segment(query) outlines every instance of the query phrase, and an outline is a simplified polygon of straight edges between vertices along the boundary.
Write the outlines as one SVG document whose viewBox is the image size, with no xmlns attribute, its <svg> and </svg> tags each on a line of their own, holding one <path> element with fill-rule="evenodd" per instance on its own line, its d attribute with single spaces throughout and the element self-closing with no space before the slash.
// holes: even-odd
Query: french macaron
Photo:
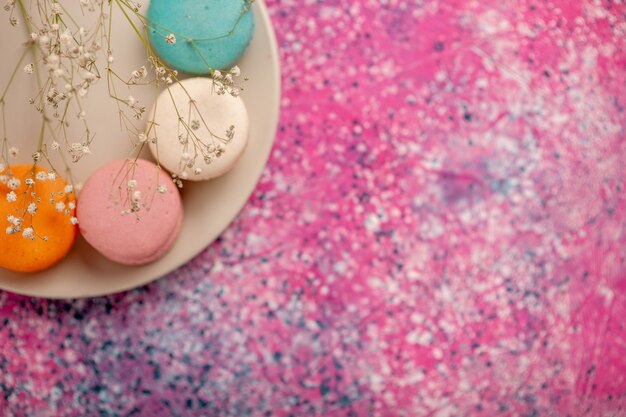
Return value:
<svg viewBox="0 0 626 417">
<path fill-rule="evenodd" d="M 66 257 L 76 240 L 77 232 L 75 213 L 75 200 L 73 188 L 57 175 L 40 166 L 35 167 L 30 163 L 20 165 L 13 165 L 0 171 L 0 220 L 7 222 L 0 232 L 0 267 L 17 272 L 37 272 L 50 268 Z"/>
<path fill-rule="evenodd" d="M 150 263 L 160 258 L 169 251 L 177 239 L 183 219 L 183 208 L 180 195 L 170 176 L 150 161 L 133 159 L 113 161 L 95 171 L 87 180 L 78 198 L 77 215 L 81 234 L 92 247 L 106 258 L 118 263 L 128 265 L 140 265 Z"/>
<path fill-rule="evenodd" d="M 213 69 L 222 69 L 232 67 L 250 43 L 254 29 L 254 17 L 251 7 L 252 0 L 151 0 L 147 13 L 148 35 L 154 50 L 166 63 L 178 70 L 193 74 L 207 74 Z"/>
<path fill-rule="evenodd" d="M 246 149 L 249 135 L 249 117 L 245 104 L 240 97 L 227 94 L 217 94 L 211 78 L 196 77 L 184 80 L 171 86 L 160 94 L 149 114 L 146 134 L 151 152 L 161 165 L 181 179 L 196 181 L 208 180 L 221 176 L 233 168 Z"/>
</svg>

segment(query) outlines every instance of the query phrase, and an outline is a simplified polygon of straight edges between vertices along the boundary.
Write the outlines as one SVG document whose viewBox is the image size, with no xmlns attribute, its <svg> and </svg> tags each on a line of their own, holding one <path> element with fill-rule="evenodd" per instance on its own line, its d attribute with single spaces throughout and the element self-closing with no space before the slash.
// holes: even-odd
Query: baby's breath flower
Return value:
<svg viewBox="0 0 626 417">
<path fill-rule="evenodd" d="M 50 146 L 51 149 L 54 150 L 58 150 L 60 147 L 59 143 L 57 141 L 53 141 Z"/>
<path fill-rule="evenodd" d="M 71 144 L 68 150 L 68 151 L 72 157 L 72 161 L 74 162 L 78 162 L 84 155 L 91 154 L 91 152 L 90 148 L 86 145 L 79 143 L 76 142 Z"/>
<path fill-rule="evenodd" d="M 167 186 L 163 184 L 159 184 L 157 188 L 157 191 L 162 194 L 166 193 L 167 191 Z"/>
<path fill-rule="evenodd" d="M 15 192 L 13 190 L 6 195 L 6 198 L 9 203 L 17 201 L 17 196 Z"/>
<path fill-rule="evenodd" d="M 77 225 L 78 223 L 78 219 L 76 217 L 72 216 L 70 219 L 70 223 L 73 225 Z"/>
<path fill-rule="evenodd" d="M 70 202 L 68 203 L 68 207 L 70 210 L 74 210 L 76 207 L 76 206 L 75 202 Z"/>
<path fill-rule="evenodd" d="M 140 202 L 142 197 L 142 195 L 141 191 L 137 191 L 139 190 L 133 192 L 132 199 L 135 202 Z"/>
<path fill-rule="evenodd" d="M 60 43 L 64 46 L 67 46 L 72 42 L 73 38 L 73 37 L 70 31 L 68 30 L 65 31 L 59 35 L 59 39 Z"/>
<path fill-rule="evenodd" d="M 47 176 L 47 179 L 51 181 L 55 181 L 56 179 L 56 173 L 54 172 L 49 172 Z"/>
<path fill-rule="evenodd" d="M 34 203 L 30 203 L 27 209 L 28 212 L 31 216 L 36 214 L 37 209 L 37 205 Z"/>
<path fill-rule="evenodd" d="M 30 186 L 34 185 L 34 182 L 32 178 L 28 178 L 25 180 L 25 184 L 28 186 Z"/>
<path fill-rule="evenodd" d="M 135 189 L 137 185 L 137 181 L 133 179 L 132 179 L 128 181 L 127 184 L 128 189 L 133 190 L 131 189 Z"/>
<path fill-rule="evenodd" d="M 24 229 L 22 235 L 23 237 L 32 240 L 34 240 L 34 229 L 30 227 Z"/>
<path fill-rule="evenodd" d="M 63 212 L 65 208 L 66 207 L 64 202 L 58 202 L 55 204 L 55 208 L 57 212 Z"/>
<path fill-rule="evenodd" d="M 32 63 L 28 63 L 23 69 L 26 74 L 33 74 L 34 70 L 34 64 Z"/>
<path fill-rule="evenodd" d="M 18 178 L 11 178 L 7 183 L 8 188 L 12 190 L 15 190 L 20 186 L 21 182 Z"/>
<path fill-rule="evenodd" d="M 17 147 L 13 146 L 9 148 L 8 152 L 11 157 L 17 157 L 17 156 L 19 153 L 19 149 Z"/>
<path fill-rule="evenodd" d="M 71 185 L 67 185 L 64 187 L 64 191 L 66 194 L 70 194 L 73 193 L 74 189 L 75 188 Z"/>
<path fill-rule="evenodd" d="M 44 181 L 47 180 L 48 177 L 46 173 L 47 172 L 41 171 L 36 174 L 36 179 L 40 181 Z"/>
<path fill-rule="evenodd" d="M 54 14 L 58 15 L 62 13 L 62 8 L 60 4 L 56 2 L 53 2 L 51 6 L 51 10 Z"/>
<path fill-rule="evenodd" d="M 176 38 L 174 34 L 171 33 L 167 35 L 165 39 L 168 44 L 172 45 L 176 43 Z"/>
</svg>

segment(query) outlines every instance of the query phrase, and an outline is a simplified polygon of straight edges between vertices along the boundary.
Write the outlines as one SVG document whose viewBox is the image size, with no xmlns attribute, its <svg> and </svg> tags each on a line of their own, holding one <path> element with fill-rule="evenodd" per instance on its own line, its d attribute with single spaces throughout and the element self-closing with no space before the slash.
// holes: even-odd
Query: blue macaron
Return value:
<svg viewBox="0 0 626 417">
<path fill-rule="evenodd" d="M 150 41 L 155 51 L 165 63 L 181 71 L 193 74 L 207 74 L 213 69 L 222 69 L 232 67 L 244 52 L 251 40 L 254 28 L 254 17 L 249 0 L 151 0 L 146 17 Z"/>
</svg>

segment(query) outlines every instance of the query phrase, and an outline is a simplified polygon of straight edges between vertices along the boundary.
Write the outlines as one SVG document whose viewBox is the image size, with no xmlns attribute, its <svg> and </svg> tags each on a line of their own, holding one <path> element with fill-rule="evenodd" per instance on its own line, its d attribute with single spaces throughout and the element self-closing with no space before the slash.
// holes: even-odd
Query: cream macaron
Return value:
<svg viewBox="0 0 626 417">
<path fill-rule="evenodd" d="M 149 115 L 146 131 L 152 153 L 163 167 L 179 178 L 194 181 L 208 180 L 221 176 L 233 168 L 242 155 L 247 146 L 249 133 L 249 119 L 246 107 L 242 99 L 227 93 L 218 94 L 219 89 L 211 78 L 198 77 L 184 80 L 170 86 L 159 95 Z"/>
</svg>

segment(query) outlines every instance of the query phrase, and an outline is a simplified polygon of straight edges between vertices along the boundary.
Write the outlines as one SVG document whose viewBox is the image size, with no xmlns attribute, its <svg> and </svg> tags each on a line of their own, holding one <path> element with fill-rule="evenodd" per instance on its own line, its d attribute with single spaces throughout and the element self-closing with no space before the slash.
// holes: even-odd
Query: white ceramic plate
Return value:
<svg viewBox="0 0 626 417">
<path fill-rule="evenodd" d="M 35 274 L 19 274 L 0 269 L 0 288 L 11 292 L 46 298 L 78 298 L 110 294 L 134 288 L 150 282 L 182 265 L 209 245 L 224 230 L 244 205 L 259 179 L 270 152 L 277 128 L 280 96 L 280 75 L 277 45 L 269 17 L 263 1 L 255 1 L 254 8 L 256 27 L 252 43 L 239 63 L 243 74 L 249 77 L 242 95 L 250 113 L 250 143 L 243 157 L 233 171 L 215 181 L 200 183 L 186 183 L 182 192 L 185 211 L 185 217 L 180 236 L 175 246 L 167 255 L 155 263 L 139 267 L 126 267 L 109 262 L 93 250 L 81 237 L 67 259 L 49 270 Z M 116 111 L 106 93 L 106 80 L 102 79 L 89 96 L 87 110 L 92 131 L 97 132 L 91 154 L 72 169 L 78 181 L 84 181 L 90 173 L 110 160 L 124 158 L 129 154 L 130 147 L 121 128 Z M 20 71 L 7 99 L 11 106 L 7 107 L 9 138 L 20 138 L 19 146 L 27 151 L 33 150 L 40 126 L 39 117 L 26 102 L 35 81 Z M 145 53 L 141 44 L 119 13 L 113 13 L 113 21 L 116 28 L 113 38 L 113 51 L 117 71 L 129 74 L 144 63 Z M 3 58 L 0 63 L 0 89 L 3 89 L 21 52 L 20 43 L 25 33 L 23 27 L 10 28 L 7 13 L 3 12 L 0 28 L 3 41 Z M 142 92 L 132 91 L 133 95 L 149 108 L 154 99 L 152 88 Z M 21 153 L 21 162 L 28 162 L 28 152 Z"/>
</svg>

